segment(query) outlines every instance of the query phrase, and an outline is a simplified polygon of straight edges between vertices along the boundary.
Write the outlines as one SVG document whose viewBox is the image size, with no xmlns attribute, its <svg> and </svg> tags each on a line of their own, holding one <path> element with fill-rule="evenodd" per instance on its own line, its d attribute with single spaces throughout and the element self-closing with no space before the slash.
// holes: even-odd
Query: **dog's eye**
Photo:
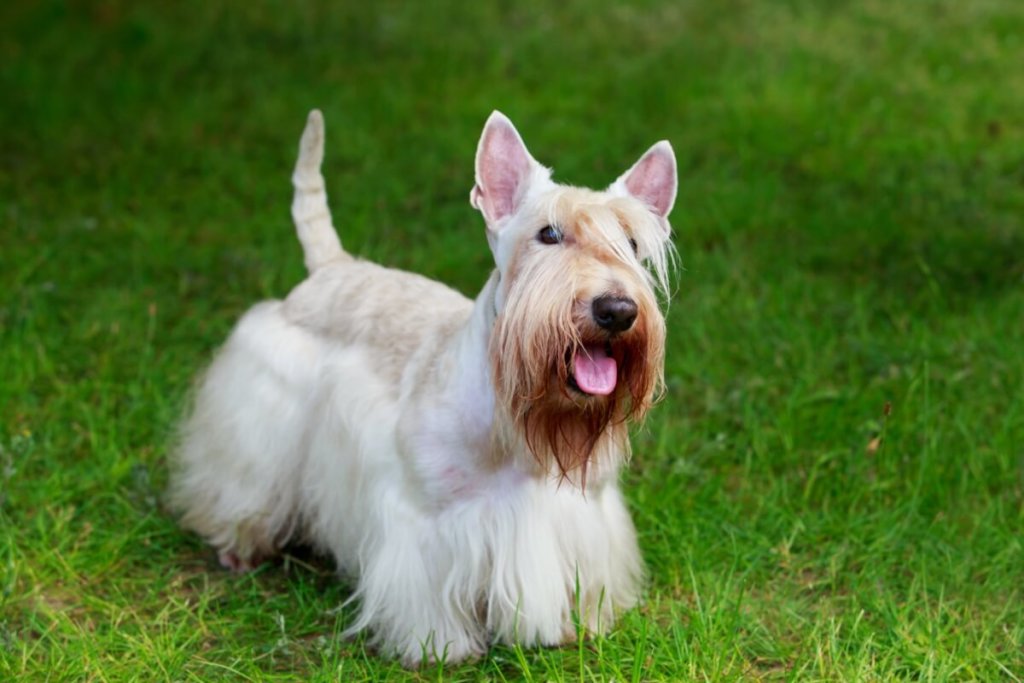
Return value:
<svg viewBox="0 0 1024 683">
<path fill-rule="evenodd" d="M 562 241 L 563 237 L 561 232 L 552 226 L 546 226 L 540 230 L 537 236 L 537 239 L 544 244 L 551 245 L 559 243 Z"/>
<path fill-rule="evenodd" d="M 629 242 L 632 249 L 635 255 L 638 255 L 638 245 L 635 239 L 631 238 L 630 238 Z"/>
</svg>

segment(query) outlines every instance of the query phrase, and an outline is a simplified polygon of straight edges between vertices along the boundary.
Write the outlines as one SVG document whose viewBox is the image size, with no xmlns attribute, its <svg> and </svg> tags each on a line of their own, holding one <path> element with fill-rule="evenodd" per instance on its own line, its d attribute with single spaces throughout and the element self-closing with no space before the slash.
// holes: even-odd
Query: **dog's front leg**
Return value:
<svg viewBox="0 0 1024 683">
<path fill-rule="evenodd" d="M 477 600 L 472 589 L 472 577 L 465 576 L 474 563 L 470 557 L 456 557 L 451 544 L 435 518 L 418 518 L 401 502 L 381 506 L 380 520 L 388 529 L 367 538 L 363 548 L 363 564 L 355 597 L 361 601 L 361 616 L 349 630 L 353 632 L 369 627 L 373 635 L 372 643 L 387 652 L 399 656 L 406 666 L 414 667 L 423 662 L 443 661 L 453 663 L 483 654 L 486 646 L 486 635 L 479 621 Z"/>
</svg>

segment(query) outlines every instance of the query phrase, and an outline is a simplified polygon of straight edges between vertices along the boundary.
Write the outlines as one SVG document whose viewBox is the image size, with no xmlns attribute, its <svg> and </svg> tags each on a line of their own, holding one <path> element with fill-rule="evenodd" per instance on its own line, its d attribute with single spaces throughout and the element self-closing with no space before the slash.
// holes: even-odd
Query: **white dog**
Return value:
<svg viewBox="0 0 1024 683">
<path fill-rule="evenodd" d="M 512 123 L 497 111 L 489 117 L 479 143 L 471 204 L 482 212 L 496 268 L 474 302 L 430 279 L 356 259 L 343 250 L 331 221 L 322 177 L 323 121 L 319 111 L 311 112 L 300 146 L 292 211 L 310 275 L 283 300 L 258 303 L 244 315 L 202 379 L 175 453 L 171 500 L 187 525 L 217 547 L 222 565 L 238 571 L 249 569 L 291 541 L 308 542 L 333 555 L 341 571 L 354 577 L 361 612 L 349 632 L 369 628 L 375 645 L 412 666 L 424 659 L 454 662 L 483 652 L 491 641 L 551 646 L 575 639 L 574 610 L 589 631 L 604 631 L 616 612 L 636 603 L 643 572 L 633 526 L 617 486 L 618 471 L 629 455 L 627 422 L 642 419 L 662 384 L 665 327 L 654 292 L 665 294 L 672 249 L 667 219 L 676 195 L 676 163 L 669 143 L 658 143 L 603 192 L 558 185 L 527 150 Z"/>
</svg>

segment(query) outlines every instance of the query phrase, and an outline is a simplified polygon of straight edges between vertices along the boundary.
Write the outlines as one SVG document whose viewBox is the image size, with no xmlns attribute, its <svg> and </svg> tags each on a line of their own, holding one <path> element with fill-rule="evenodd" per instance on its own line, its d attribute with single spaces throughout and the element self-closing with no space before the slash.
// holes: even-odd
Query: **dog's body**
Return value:
<svg viewBox="0 0 1024 683">
<path fill-rule="evenodd" d="M 304 134 L 295 175 L 294 215 L 311 275 L 283 301 L 262 302 L 245 314 L 201 382 L 194 409 L 184 424 L 171 495 L 185 522 L 218 549 L 223 565 L 243 571 L 276 552 L 290 539 L 308 541 L 332 554 L 342 571 L 356 578 L 361 614 L 349 631 L 370 627 L 376 643 L 411 664 L 444 655 L 450 662 L 483 652 L 489 640 L 554 645 L 575 637 L 572 614 L 577 608 L 588 630 L 602 630 L 638 597 L 642 568 L 633 526 L 617 487 L 617 472 L 629 453 L 625 420 L 643 417 L 661 380 L 664 327 L 653 292 L 665 283 L 669 230 L 666 218 L 675 196 L 675 161 L 667 142 L 658 144 L 604 193 L 556 185 L 529 154 L 510 121 L 494 113 L 481 138 L 472 203 L 483 212 L 497 267 L 475 302 L 429 279 L 355 259 L 343 251 L 332 226 L 320 171 L 323 120 L 314 111 Z"/>
</svg>

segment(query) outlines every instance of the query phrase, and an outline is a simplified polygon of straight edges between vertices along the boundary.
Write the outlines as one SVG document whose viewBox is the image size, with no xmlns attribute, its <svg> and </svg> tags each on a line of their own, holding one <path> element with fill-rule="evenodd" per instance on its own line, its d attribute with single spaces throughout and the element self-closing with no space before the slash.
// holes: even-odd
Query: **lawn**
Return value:
<svg viewBox="0 0 1024 683">
<path fill-rule="evenodd" d="M 0 6 L 0 679 L 7 681 L 426 680 L 1021 680 L 1024 676 L 1024 4 L 1016 0 L 568 2 L 269 2 L 17 1 Z M 168 442 L 195 375 L 250 302 L 285 294 L 304 274 L 288 214 L 291 166 L 306 112 L 321 107 L 328 125 L 326 175 L 336 222 L 351 252 L 436 277 L 472 295 L 490 272 L 482 221 L 467 202 L 477 135 L 492 108 L 510 115 L 532 151 L 564 181 L 603 187 L 659 138 L 673 141 L 681 182 L 672 222 L 681 263 L 670 308 L 666 396 L 634 438 L 634 458 L 624 482 L 650 572 L 644 601 L 606 637 L 551 651 L 496 648 L 477 663 L 409 672 L 338 636 L 354 614 L 328 562 L 299 553 L 243 577 L 221 571 L 208 547 L 179 528 L 163 506 Z"/>
</svg>

